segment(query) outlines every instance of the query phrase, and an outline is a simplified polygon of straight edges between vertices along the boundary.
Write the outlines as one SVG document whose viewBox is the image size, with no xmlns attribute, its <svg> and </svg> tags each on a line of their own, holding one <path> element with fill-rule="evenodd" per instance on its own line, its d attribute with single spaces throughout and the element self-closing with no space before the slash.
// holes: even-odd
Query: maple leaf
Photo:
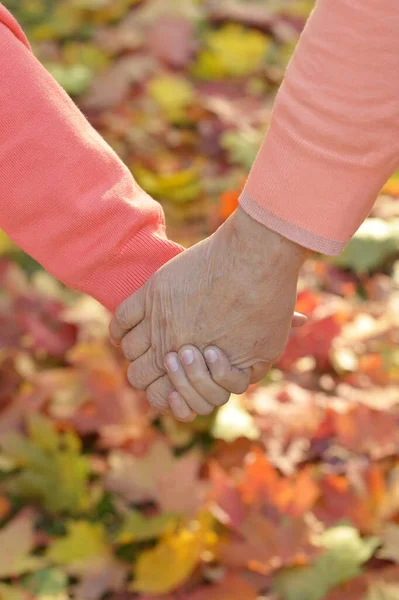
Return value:
<svg viewBox="0 0 399 600">
<path fill-rule="evenodd" d="M 5 578 L 12 577 L 39 569 L 45 561 L 41 558 L 34 556 L 31 554 L 35 547 L 35 537 L 34 533 L 35 521 L 35 516 L 33 512 L 28 509 L 19 513 L 13 520 L 8 522 L 0 531 L 0 578 Z"/>
<path fill-rule="evenodd" d="M 195 97 L 195 91 L 193 86 L 187 79 L 173 75 L 166 75 L 158 75 L 151 80 L 148 84 L 149 94 L 158 105 L 164 112 L 166 118 L 171 122 L 177 122 L 185 118 L 187 108 L 194 103 Z"/>
<path fill-rule="evenodd" d="M 175 464 L 170 471 L 160 478 L 157 489 L 157 495 L 158 503 L 161 509 L 166 512 L 171 512 L 193 516 L 198 510 L 203 501 L 205 494 L 205 486 L 199 479 L 199 473 L 202 461 L 202 457 L 199 452 L 193 451 L 176 460 Z"/>
<path fill-rule="evenodd" d="M 128 544 L 136 542 L 148 541 L 159 537 L 169 530 L 174 529 L 177 523 L 177 516 L 170 514 L 162 514 L 149 518 L 144 517 L 139 511 L 131 511 L 124 519 L 117 533 L 114 538 L 115 543 L 120 544 Z"/>
<path fill-rule="evenodd" d="M 147 39 L 148 48 L 153 55 L 160 60 L 174 67 L 185 67 L 190 60 L 195 49 L 195 42 L 194 27 L 192 22 L 186 18 L 177 16 L 161 16 L 153 23 L 148 32 Z"/>
<path fill-rule="evenodd" d="M 24 588 L 39 598 L 48 596 L 58 598 L 60 594 L 65 594 L 67 590 L 68 579 L 66 574 L 59 569 L 51 568 L 45 568 L 24 578 L 23 583 Z"/>
<path fill-rule="evenodd" d="M 191 70 L 196 77 L 204 79 L 223 78 L 227 76 L 238 76 L 249 75 L 262 66 L 267 51 L 271 45 L 271 39 L 257 30 L 246 28 L 233 23 L 222 26 L 219 30 L 208 32 L 205 36 L 205 43 L 206 49 L 200 53 L 195 64 Z"/>
<path fill-rule="evenodd" d="M 311 543 L 310 539 L 311 531 L 305 521 L 288 519 L 277 525 L 263 515 L 252 510 L 238 529 L 240 538 L 231 536 L 227 539 L 220 552 L 224 563 L 234 569 L 247 568 L 265 575 L 283 566 L 306 563 L 316 552 L 315 548 Z"/>
<path fill-rule="evenodd" d="M 76 591 L 77 597 L 81 597 L 87 600 L 97 600 L 102 597 L 105 592 L 110 590 L 116 591 L 122 588 L 125 580 L 128 568 L 113 557 L 106 536 L 104 524 L 80 520 L 68 522 L 66 535 L 51 542 L 46 551 L 46 557 L 48 561 L 56 565 L 64 567 L 68 573 L 80 579 Z"/>
<path fill-rule="evenodd" d="M 109 456 L 109 471 L 105 479 L 105 487 L 110 491 L 118 494 L 128 501 L 136 503 L 156 499 L 158 494 L 158 485 L 162 478 L 173 468 L 175 461 L 170 447 L 165 441 L 157 439 L 153 443 L 144 456 L 137 457 L 126 452 L 118 451 L 112 452 Z"/>
<path fill-rule="evenodd" d="M 200 562 L 202 553 L 208 548 L 212 548 L 215 544 L 217 539 L 212 529 L 212 520 L 209 515 L 204 514 L 199 521 L 193 521 L 186 526 L 182 526 L 174 532 L 167 533 L 154 548 L 143 552 L 137 560 L 133 588 L 136 592 L 155 594 L 166 594 L 174 590 L 186 581 Z"/>
<path fill-rule="evenodd" d="M 46 558 L 51 562 L 57 565 L 71 565 L 83 563 L 95 559 L 102 558 L 110 553 L 106 538 L 104 526 L 100 523 L 93 523 L 82 520 L 70 521 L 67 525 L 67 533 L 64 537 L 56 539 L 50 544 L 46 552 Z"/>
<path fill-rule="evenodd" d="M 221 582 L 213 585 L 205 586 L 193 592 L 190 596 L 190 600 L 257 600 L 258 596 L 256 588 L 242 578 L 232 574 L 228 574 Z"/>
<path fill-rule="evenodd" d="M 283 571 L 275 576 L 274 585 L 275 590 L 281 595 L 282 600 L 322 600 L 330 589 L 357 576 L 361 571 L 362 565 L 369 560 L 379 544 L 379 539 L 373 538 L 361 539 L 357 530 L 350 526 L 342 525 L 326 531 L 319 539 L 320 546 L 326 551 L 310 565 L 301 567 L 296 567 Z"/>
<path fill-rule="evenodd" d="M 81 442 L 74 432 L 68 430 L 63 434 L 57 433 L 53 422 L 38 414 L 33 413 L 27 416 L 28 437 L 12 433 L 1 436 L 0 445 L 6 454 L 20 470 L 17 474 L 10 476 L 6 482 L 7 489 L 21 498 L 31 499 L 39 502 L 49 511 L 56 512 L 64 510 L 74 513 L 82 511 L 88 507 L 89 499 L 88 491 L 89 463 L 86 457 L 80 454 Z"/>
</svg>

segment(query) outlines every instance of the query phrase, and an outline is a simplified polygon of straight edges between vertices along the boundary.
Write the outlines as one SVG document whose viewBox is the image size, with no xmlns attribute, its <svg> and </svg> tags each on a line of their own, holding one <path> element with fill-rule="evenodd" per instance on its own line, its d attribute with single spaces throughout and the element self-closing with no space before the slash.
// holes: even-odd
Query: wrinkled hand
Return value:
<svg viewBox="0 0 399 600">
<path fill-rule="evenodd" d="M 149 402 L 160 411 L 168 409 L 168 398 L 174 389 L 167 374 L 166 355 L 170 352 L 175 352 L 185 344 L 191 344 L 201 350 L 210 345 L 217 346 L 225 352 L 232 365 L 240 368 L 255 367 L 262 377 L 283 351 L 287 341 L 294 311 L 298 274 L 306 255 L 306 250 L 255 221 L 239 208 L 213 235 L 173 259 L 165 265 L 139 290 L 119 306 L 110 327 L 111 336 L 115 342 L 120 341 L 125 355 L 131 362 L 128 372 L 129 382 L 138 389 L 146 389 Z M 298 315 L 294 319 L 298 325 L 306 320 Z"/>
</svg>

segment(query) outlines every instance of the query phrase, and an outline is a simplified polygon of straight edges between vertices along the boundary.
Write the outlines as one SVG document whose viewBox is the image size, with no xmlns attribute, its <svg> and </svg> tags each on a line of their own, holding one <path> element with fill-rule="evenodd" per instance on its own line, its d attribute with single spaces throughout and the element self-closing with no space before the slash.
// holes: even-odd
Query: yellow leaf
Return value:
<svg viewBox="0 0 399 600">
<path fill-rule="evenodd" d="M 106 538 L 104 525 L 100 523 L 93 523 L 82 520 L 68 522 L 68 531 L 66 536 L 55 540 L 49 547 L 46 553 L 46 558 L 54 564 L 67 566 L 105 557 L 109 555 L 109 549 Z"/>
<path fill-rule="evenodd" d="M 155 548 L 143 552 L 137 561 L 135 574 L 136 576 L 133 586 L 134 591 L 150 594 L 165 594 L 169 593 L 182 584 L 189 578 L 199 563 L 203 552 L 213 547 L 217 540 L 216 535 L 212 530 L 212 518 L 206 513 L 200 520 L 194 521 L 185 526 L 180 527 L 176 532 L 169 532 L 164 536 Z"/>
<path fill-rule="evenodd" d="M 238 24 L 230 23 L 215 31 L 207 32 L 205 39 L 206 49 L 200 54 L 193 68 L 193 74 L 197 77 L 203 79 L 217 79 L 225 77 L 249 75 L 262 67 L 266 54 L 272 43 L 271 38 L 256 30 L 244 27 Z"/>
<path fill-rule="evenodd" d="M 193 104 L 195 97 L 195 90 L 191 83 L 183 77 L 179 76 L 166 74 L 157 76 L 150 81 L 148 85 L 149 93 L 153 99 L 164 112 L 167 118 L 171 121 L 176 121 L 184 118 L 186 109 Z"/>
<path fill-rule="evenodd" d="M 201 186 L 197 170 L 193 167 L 172 173 L 155 173 L 137 164 L 132 170 L 138 182 L 148 193 L 157 198 L 182 203 L 189 202 L 198 198 L 201 191 Z"/>
</svg>

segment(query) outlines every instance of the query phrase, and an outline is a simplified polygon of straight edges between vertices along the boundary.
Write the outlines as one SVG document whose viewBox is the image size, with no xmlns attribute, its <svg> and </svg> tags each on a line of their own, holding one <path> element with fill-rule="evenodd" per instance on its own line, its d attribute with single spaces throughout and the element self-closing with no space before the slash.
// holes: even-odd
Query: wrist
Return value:
<svg viewBox="0 0 399 600">
<path fill-rule="evenodd" d="M 231 233 L 235 238 L 241 252 L 250 252 L 253 256 L 260 257 L 261 261 L 266 260 L 270 265 L 270 261 L 275 261 L 279 264 L 280 268 L 286 265 L 299 271 L 309 254 L 309 250 L 274 231 L 250 217 L 240 206 L 229 219 L 230 223 Z"/>
</svg>

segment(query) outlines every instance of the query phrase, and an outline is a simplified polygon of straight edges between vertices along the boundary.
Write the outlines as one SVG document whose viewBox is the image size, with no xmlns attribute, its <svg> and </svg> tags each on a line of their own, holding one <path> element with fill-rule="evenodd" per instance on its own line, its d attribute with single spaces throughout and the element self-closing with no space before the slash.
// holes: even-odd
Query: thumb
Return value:
<svg viewBox="0 0 399 600">
<path fill-rule="evenodd" d="M 301 327 L 307 323 L 308 319 L 305 315 L 301 314 L 302 313 L 295 312 L 293 316 L 291 327 Z"/>
</svg>

